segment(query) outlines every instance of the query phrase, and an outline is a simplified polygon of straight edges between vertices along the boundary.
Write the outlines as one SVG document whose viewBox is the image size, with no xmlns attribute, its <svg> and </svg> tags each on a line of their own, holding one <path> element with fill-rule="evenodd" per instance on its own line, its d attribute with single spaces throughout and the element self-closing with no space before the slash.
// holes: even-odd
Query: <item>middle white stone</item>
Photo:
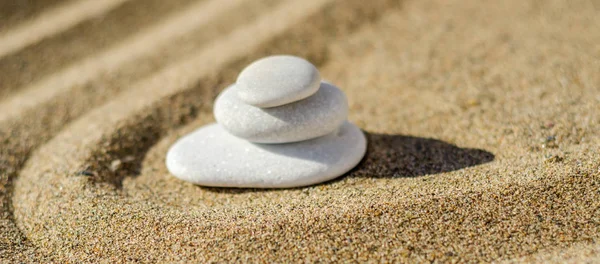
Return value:
<svg viewBox="0 0 600 264">
<path fill-rule="evenodd" d="M 257 143 L 282 143 L 295 142 L 319 137 L 332 132 L 341 126 L 348 116 L 348 106 L 345 94 L 338 88 L 326 82 L 321 82 L 320 87 L 316 93 L 302 100 L 280 106 L 268 108 L 260 108 L 245 103 L 238 98 L 235 84 L 230 86 L 222 92 L 216 100 L 214 107 L 214 114 L 217 121 L 225 130 L 238 137 Z"/>
</svg>

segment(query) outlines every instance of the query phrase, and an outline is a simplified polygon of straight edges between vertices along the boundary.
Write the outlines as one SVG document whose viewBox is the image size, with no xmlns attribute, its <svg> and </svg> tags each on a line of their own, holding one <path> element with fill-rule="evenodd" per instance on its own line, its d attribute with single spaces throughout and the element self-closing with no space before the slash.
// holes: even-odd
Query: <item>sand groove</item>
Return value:
<svg viewBox="0 0 600 264">
<path fill-rule="evenodd" d="M 93 78 L 90 83 L 73 87 L 68 93 L 64 93 L 41 104 L 36 105 L 33 110 L 13 109 L 2 113 L 3 121 L 0 127 L 0 141 L 2 145 L 0 155 L 0 193 L 2 200 L 2 215 L 0 228 L 4 234 L 14 234 L 15 237 L 7 240 L 6 244 L 0 243 L 0 251 L 20 248 L 23 244 L 24 238 L 19 235 L 12 221 L 11 207 L 6 196 L 10 196 L 11 180 L 26 159 L 33 148 L 49 139 L 67 123 L 74 118 L 90 110 L 92 106 L 100 104 L 114 94 L 129 87 L 137 78 L 141 78 L 161 68 L 163 64 L 177 61 L 183 55 L 200 47 L 218 37 L 218 35 L 231 30 L 237 25 L 241 25 L 250 21 L 262 12 L 261 8 L 272 3 L 274 1 L 260 1 L 249 5 L 243 3 L 228 10 L 231 14 L 240 13 L 234 19 L 216 16 L 211 18 L 210 24 L 202 25 L 192 28 L 193 24 L 188 26 L 191 32 L 182 38 L 171 39 L 170 44 L 178 45 L 178 49 L 163 49 L 152 52 L 151 56 L 142 57 L 136 60 L 124 62 L 123 71 L 118 74 L 109 75 L 101 74 Z"/>
<path fill-rule="evenodd" d="M 169 44 L 172 38 L 183 35 L 203 24 L 209 22 L 216 16 L 244 0 L 232 0 L 222 1 L 210 0 L 199 2 L 160 24 L 142 31 L 109 50 L 102 52 L 57 72 L 25 88 L 19 93 L 0 103 L 0 113 L 7 113 L 0 115 L 0 123 L 10 118 L 9 113 L 18 114 L 51 99 L 61 93 L 68 91 L 71 87 L 83 84 L 95 76 L 111 71 L 126 62 L 148 54 L 161 47 Z M 206 12 L 206 16 L 198 16 L 197 12 Z"/>
<path fill-rule="evenodd" d="M 213 96 L 206 97 L 204 93 L 196 93 L 187 92 L 180 94 L 182 89 L 186 90 L 194 86 L 200 80 L 197 78 L 208 78 L 222 65 L 233 62 L 250 50 L 256 50 L 264 42 L 283 32 L 299 20 L 304 20 L 309 15 L 321 9 L 328 1 L 315 1 L 310 4 L 290 2 L 274 9 L 271 13 L 260 18 L 255 22 L 239 29 L 227 36 L 202 50 L 197 54 L 156 74 L 147 80 L 141 82 L 125 93 L 102 107 L 85 116 L 79 121 L 69 125 L 68 131 L 83 129 L 88 132 L 76 132 L 86 134 L 86 138 L 77 138 L 95 146 L 107 129 L 114 130 L 122 118 L 137 120 L 145 119 L 131 116 L 149 106 L 155 101 L 175 94 L 177 98 L 185 98 L 195 105 L 211 100 Z M 327 23 L 338 21 L 332 17 L 320 14 L 310 17 L 310 23 L 324 29 L 342 29 L 346 27 L 348 20 L 342 20 L 343 24 L 339 25 Z M 289 44 L 287 40 L 295 38 L 301 41 L 309 37 L 299 28 L 288 35 L 275 40 L 284 45 Z M 276 28 L 271 25 L 271 21 L 280 19 L 286 16 L 288 22 L 279 24 Z M 67 170 L 77 173 L 83 169 L 88 169 L 85 163 Z M 366 13 L 356 17 L 366 20 L 371 19 L 373 13 L 365 12 Z M 294 46 L 299 50 L 303 49 L 305 43 L 300 42 Z M 230 57 L 216 56 L 227 50 Z M 165 126 L 164 122 L 147 122 L 147 123 Z M 83 146 L 83 142 L 73 143 L 72 147 Z M 61 145 L 65 143 L 60 136 L 56 139 Z M 335 12 L 352 12 L 350 8 Z M 153 96 L 142 97 L 133 95 L 146 94 Z M 62 135 L 69 137 L 73 132 L 66 132 Z M 151 134 L 153 130 L 146 127 L 145 131 Z M 177 122 L 178 118 L 171 117 L 172 122 Z M 214 88 L 207 87 L 210 92 L 214 93 Z M 329 12 L 332 7 L 328 6 L 325 10 Z M 327 40 L 322 38 L 316 41 L 323 42 Z M 240 46 L 239 42 L 245 42 L 245 46 Z M 90 123 L 91 120 L 96 120 L 95 124 Z M 68 156 L 75 153 L 63 153 Z M 223 74 L 215 80 L 223 78 Z M 69 147 L 67 151 L 75 151 Z M 81 156 L 88 157 L 89 153 Z M 208 60 L 212 64 L 205 64 Z M 385 4 L 377 7 L 383 8 Z M 26 171 L 23 175 L 29 175 Z M 124 143 L 117 141 L 120 145 Z M 120 114 L 115 116 L 115 112 Z"/>
<path fill-rule="evenodd" d="M 478 1 L 395 1 L 325 0 L 293 1 L 199 0 L 166 15 L 129 38 L 117 38 L 109 48 L 90 53 L 19 90 L 0 105 L 0 260 L 40 260 L 62 262 L 191 261 L 258 261 L 268 258 L 282 261 L 330 262 L 343 260 L 424 262 L 439 261 L 482 261 L 549 258 L 537 252 L 553 252 L 577 244 L 573 252 L 598 240 L 600 229 L 600 167 L 600 147 L 597 87 L 600 54 L 593 44 L 600 42 L 600 34 L 592 34 L 599 17 L 587 1 L 552 1 L 542 5 L 514 0 L 496 6 Z M 165 151 L 178 137 L 213 119 L 211 109 L 215 94 L 233 81 L 238 71 L 252 60 L 274 53 L 291 53 L 310 58 L 324 74 L 348 93 L 352 111 L 350 118 L 366 130 L 370 143 L 366 159 L 346 177 L 314 187 L 274 191 L 204 188 L 183 183 L 170 176 L 164 165 Z M 142 5 L 143 1 L 130 0 L 128 5 Z"/>
<path fill-rule="evenodd" d="M 128 0 L 107 0 L 103 1 L 85 0 L 68 2 L 64 5 L 47 11 L 32 20 L 26 21 L 25 23 L 0 34 L 0 58 L 8 54 L 38 41 L 48 36 L 50 36 L 69 28 L 91 17 L 98 16 L 107 11 L 123 3 Z"/>
<path fill-rule="evenodd" d="M 58 69 L 65 68 L 95 53 L 99 53 L 111 48 L 123 40 L 137 33 L 142 28 L 147 28 L 162 22 L 162 19 L 184 8 L 194 0 L 159 1 L 155 0 L 138 0 L 136 1 L 127 1 L 100 15 L 90 17 L 79 23 L 47 37 L 35 43 L 25 46 L 21 49 L 0 59 L 0 69 L 5 75 L 0 81 L 0 98 L 4 98 L 53 73 Z"/>
<path fill-rule="evenodd" d="M 71 0 L 31 0 L 26 2 L 14 1 L 4 1 L 0 2 L 0 32 L 5 32 L 11 27 L 19 24 L 23 21 L 30 19 L 43 12 L 47 9 L 60 4 L 64 2 L 67 2 Z"/>
</svg>

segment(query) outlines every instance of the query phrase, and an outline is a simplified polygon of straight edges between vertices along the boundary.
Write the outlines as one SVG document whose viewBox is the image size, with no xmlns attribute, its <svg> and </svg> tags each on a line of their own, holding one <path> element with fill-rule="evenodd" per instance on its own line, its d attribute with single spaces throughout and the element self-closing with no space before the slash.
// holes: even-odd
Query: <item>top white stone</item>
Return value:
<svg viewBox="0 0 600 264">
<path fill-rule="evenodd" d="M 319 73 L 315 66 L 306 60 L 298 57 L 286 55 L 279 55 L 264 58 L 254 62 L 248 66 L 239 74 L 236 84 L 238 92 L 237 95 L 241 101 L 250 105 L 263 108 L 275 107 L 298 101 L 308 97 L 317 92 L 319 88 L 321 78 Z"/>
</svg>

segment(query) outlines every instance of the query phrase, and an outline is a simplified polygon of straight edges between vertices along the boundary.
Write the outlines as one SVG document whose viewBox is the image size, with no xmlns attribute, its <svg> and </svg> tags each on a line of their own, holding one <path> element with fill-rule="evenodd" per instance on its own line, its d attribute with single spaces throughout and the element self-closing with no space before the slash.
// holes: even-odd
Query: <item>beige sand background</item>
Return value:
<svg viewBox="0 0 600 264">
<path fill-rule="evenodd" d="M 460 0 L 377 0 L 282 0 L 106 0 L 0 1 L 0 261 L 5 262 L 59 262 L 254 261 L 374 261 L 428 262 L 432 261 L 485 262 L 597 262 L 599 257 L 600 207 L 600 0 L 498 1 Z M 323 76 L 345 90 L 351 104 L 350 118 L 366 132 L 370 146 L 362 164 L 342 178 L 317 186 L 285 190 L 222 189 L 193 186 L 170 177 L 164 165 L 166 149 L 180 136 L 212 121 L 212 101 L 246 64 L 265 55 L 287 53 L 306 57 L 317 65 Z"/>
</svg>

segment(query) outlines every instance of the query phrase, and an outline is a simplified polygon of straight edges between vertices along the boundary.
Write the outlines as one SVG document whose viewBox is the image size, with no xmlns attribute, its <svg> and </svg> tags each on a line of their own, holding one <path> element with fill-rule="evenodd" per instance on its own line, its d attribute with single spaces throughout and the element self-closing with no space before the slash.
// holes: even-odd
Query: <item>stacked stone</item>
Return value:
<svg viewBox="0 0 600 264">
<path fill-rule="evenodd" d="M 353 168 L 364 156 L 366 148 L 366 140 L 360 129 L 347 121 L 348 107 L 346 96 L 340 89 L 329 83 L 321 81 L 320 73 L 309 61 L 293 56 L 273 56 L 256 61 L 244 69 L 239 75 L 236 83 L 223 91 L 215 101 L 214 112 L 217 123 L 203 127 L 178 141 L 172 147 L 167 155 L 167 167 L 172 174 L 181 179 L 200 185 L 226 187 L 282 188 L 304 186 L 318 183 L 338 177 Z"/>
</svg>

